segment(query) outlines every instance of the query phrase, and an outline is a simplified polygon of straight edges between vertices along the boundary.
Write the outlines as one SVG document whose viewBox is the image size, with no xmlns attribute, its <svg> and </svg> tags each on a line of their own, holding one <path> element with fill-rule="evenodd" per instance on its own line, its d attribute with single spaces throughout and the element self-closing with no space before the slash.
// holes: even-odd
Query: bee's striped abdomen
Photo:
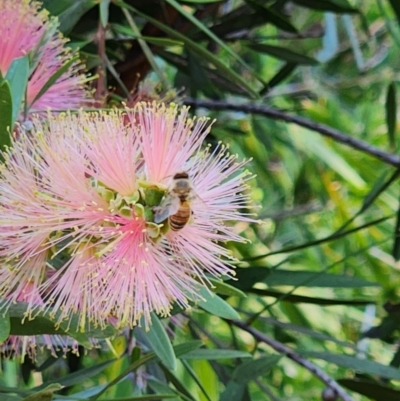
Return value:
<svg viewBox="0 0 400 401">
<path fill-rule="evenodd" d="M 182 202 L 179 209 L 176 214 L 172 215 L 169 216 L 169 225 L 172 231 L 177 231 L 181 229 L 186 225 L 189 220 L 191 216 L 191 211 L 188 201 L 183 201 L 185 202 Z"/>
</svg>

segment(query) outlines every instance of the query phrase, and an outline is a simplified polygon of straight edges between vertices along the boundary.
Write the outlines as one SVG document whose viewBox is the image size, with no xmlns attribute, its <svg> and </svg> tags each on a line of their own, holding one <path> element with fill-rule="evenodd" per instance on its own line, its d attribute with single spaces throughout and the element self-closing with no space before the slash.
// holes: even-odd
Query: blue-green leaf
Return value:
<svg viewBox="0 0 400 401">
<path fill-rule="evenodd" d="M 343 275 L 330 274 L 323 272 L 297 271 L 279 269 L 271 271 L 271 272 L 264 281 L 271 286 L 278 286 L 285 285 L 294 286 L 317 287 L 340 288 L 358 288 L 376 286 L 380 284 L 371 282 L 361 278 L 351 276 Z"/>
<path fill-rule="evenodd" d="M 109 9 L 110 1 L 112 0 L 101 0 L 99 5 L 100 9 L 100 19 L 103 27 L 106 27 L 108 23 L 109 13 Z"/>
<path fill-rule="evenodd" d="M 161 361 L 168 369 L 172 370 L 176 370 L 176 358 L 173 347 L 167 334 L 162 324 L 157 316 L 152 312 L 151 317 L 152 324 L 149 331 L 144 333 L 152 349 Z"/>
<path fill-rule="evenodd" d="M 20 111 L 22 102 L 25 96 L 27 84 L 29 76 L 29 60 L 28 56 L 25 56 L 14 60 L 6 74 L 5 79 L 9 82 L 12 96 L 12 121 L 11 126 L 13 126 L 17 118 Z"/>
<path fill-rule="evenodd" d="M 57 383 L 53 383 L 48 386 L 42 390 L 34 394 L 30 395 L 22 400 L 23 401 L 51 401 L 53 398 L 53 393 L 62 389 L 64 387 L 63 386 Z"/>
<path fill-rule="evenodd" d="M 40 390 L 44 389 L 51 384 L 56 383 L 60 384 L 65 387 L 69 387 L 81 382 L 86 379 L 91 378 L 102 372 L 105 369 L 116 361 L 114 358 L 110 360 L 106 361 L 90 367 L 86 368 L 80 370 L 63 376 L 57 379 L 46 382 L 39 386 L 34 389 L 36 390 Z"/>
<path fill-rule="evenodd" d="M 229 359 L 236 358 L 250 358 L 253 356 L 246 352 L 236 350 L 216 349 L 199 349 L 194 351 L 189 352 L 181 357 L 181 359 L 185 359 L 204 360 Z"/>
<path fill-rule="evenodd" d="M 221 294 L 227 296 L 237 296 L 241 298 L 244 298 L 248 296 L 242 291 L 222 281 L 211 277 L 207 277 L 213 286 L 213 291 L 219 294 Z"/>
<path fill-rule="evenodd" d="M 271 356 L 262 357 L 258 359 L 245 362 L 238 366 L 235 370 L 232 377 L 236 382 L 245 384 L 251 380 L 255 379 L 261 375 L 263 375 L 273 367 L 277 364 L 281 357 L 280 355 L 269 355 Z"/>
<path fill-rule="evenodd" d="M 318 61 L 310 57 L 300 53 L 295 52 L 291 50 L 281 47 L 264 44 L 256 43 L 252 43 L 247 46 L 251 49 L 261 53 L 266 53 L 271 56 L 285 61 L 290 63 L 308 65 L 314 65 L 318 64 Z"/>
<path fill-rule="evenodd" d="M 64 11 L 59 14 L 58 17 L 60 24 L 60 31 L 64 33 L 64 34 L 69 33 L 82 16 L 89 10 L 97 4 L 98 4 L 98 0 L 78 0 L 80 1 L 72 0 L 68 0 L 68 8 L 64 9 Z M 53 1 L 52 1 L 52 3 L 58 3 Z"/>
<path fill-rule="evenodd" d="M 316 352 L 310 351 L 308 352 L 303 352 L 302 355 L 313 358 L 321 359 L 339 366 L 356 370 L 360 372 L 366 373 L 379 376 L 384 377 L 389 379 L 400 380 L 400 370 L 396 368 L 389 366 L 384 365 L 377 362 L 351 356 L 345 355 L 333 354 L 326 352 Z"/>
<path fill-rule="evenodd" d="M 3 311 L 0 315 L 0 343 L 4 342 L 8 337 L 10 334 L 11 324 L 10 320 L 10 316 L 8 312 L 4 313 Z"/>
<path fill-rule="evenodd" d="M 201 308 L 217 316 L 227 319 L 239 319 L 240 317 L 236 311 L 226 302 L 221 298 L 215 294 L 212 293 L 205 288 L 200 288 L 200 294 L 204 299 L 204 301 L 200 301 L 198 304 Z"/>
<path fill-rule="evenodd" d="M 12 97 L 10 85 L 7 81 L 3 81 L 0 85 L 0 148 L 4 148 L 6 146 L 10 146 L 11 142 L 9 134 L 13 127 L 12 122 L 12 112 L 13 108 L 12 103 Z"/>
</svg>

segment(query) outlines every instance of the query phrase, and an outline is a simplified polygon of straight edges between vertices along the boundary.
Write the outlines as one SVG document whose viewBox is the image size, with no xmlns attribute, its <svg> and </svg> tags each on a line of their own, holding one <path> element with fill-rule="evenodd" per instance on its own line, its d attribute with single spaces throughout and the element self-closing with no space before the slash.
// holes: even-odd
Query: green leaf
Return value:
<svg viewBox="0 0 400 401">
<path fill-rule="evenodd" d="M 236 382 L 245 384 L 251 380 L 253 380 L 269 371 L 273 367 L 277 364 L 281 357 L 280 355 L 272 355 L 270 356 L 262 357 L 258 359 L 245 362 L 238 366 L 233 373 L 232 377 Z"/>
<path fill-rule="evenodd" d="M 10 316 L 8 312 L 2 312 L 0 315 L 0 343 L 2 343 L 9 337 L 11 328 Z"/>
<path fill-rule="evenodd" d="M 176 357 L 181 357 L 186 354 L 201 347 L 204 343 L 200 340 L 191 340 L 193 341 L 188 341 L 182 344 L 175 345 L 173 348 L 175 353 Z"/>
<path fill-rule="evenodd" d="M 342 299 L 330 299 L 315 297 L 309 297 L 297 295 L 289 294 L 281 292 L 263 289 L 258 289 L 254 288 L 249 290 L 252 293 L 263 296 L 279 298 L 280 301 L 295 303 L 301 303 L 323 305 L 352 305 L 356 306 L 372 304 L 374 303 L 370 300 L 366 300 L 348 299 L 350 300 Z"/>
<path fill-rule="evenodd" d="M 29 76 L 29 56 L 24 56 L 13 61 L 5 77 L 5 79 L 9 82 L 12 96 L 12 122 L 11 126 L 13 126 L 16 120 L 21 109 L 21 105 L 23 100 L 25 96 L 27 84 Z"/>
<path fill-rule="evenodd" d="M 229 381 L 226 386 L 225 390 L 222 394 L 219 401 L 243 401 L 246 388 L 246 385 L 242 383 L 239 383 L 235 381 Z"/>
<path fill-rule="evenodd" d="M 13 107 L 11 89 L 10 85 L 7 81 L 3 81 L 0 85 L 0 148 L 4 149 L 5 146 L 10 146 L 11 144 L 10 136 L 9 132 L 13 129 L 12 121 Z"/>
<path fill-rule="evenodd" d="M 23 399 L 22 401 L 51 401 L 53 398 L 53 393 L 62 389 L 64 387 L 57 383 L 53 383 L 55 384 L 51 384 L 42 390 Z"/>
<path fill-rule="evenodd" d="M 78 1 L 74 0 L 68 0 L 68 7 L 63 6 L 64 10 L 59 14 L 57 14 L 60 23 L 59 30 L 65 34 L 68 34 L 83 15 L 93 7 L 98 4 L 98 0 L 80 0 Z M 52 3 L 58 3 L 56 2 L 52 1 Z"/>
<path fill-rule="evenodd" d="M 247 291 L 253 287 L 255 283 L 264 281 L 270 273 L 270 269 L 262 267 L 252 267 L 240 268 L 240 267 L 236 269 L 236 275 L 237 281 L 231 281 L 231 283 L 239 288 L 244 291 Z"/>
<path fill-rule="evenodd" d="M 51 334 L 68 335 L 76 340 L 88 349 L 93 348 L 89 338 L 106 338 L 116 335 L 116 330 L 113 326 L 109 325 L 105 327 L 92 328 L 88 327 L 86 333 L 81 326 L 79 315 L 73 314 L 68 321 L 64 320 L 57 324 L 61 312 L 51 310 L 44 312 L 38 311 L 33 320 L 29 318 L 24 319 L 25 316 L 29 316 L 27 303 L 18 303 L 10 305 L 8 309 L 11 319 L 11 334 L 18 335 L 30 335 Z"/>
<path fill-rule="evenodd" d="M 166 369 L 165 366 L 161 365 L 161 368 L 163 372 L 166 377 L 167 381 L 172 383 L 175 388 L 181 393 L 185 400 L 196 401 L 196 400 L 193 396 L 188 388 L 187 384 L 186 384 L 171 371 Z"/>
<path fill-rule="evenodd" d="M 266 89 L 260 94 L 263 94 L 268 90 L 276 86 L 292 74 L 292 73 L 296 68 L 298 64 L 288 62 L 271 78 L 266 87 Z"/>
<path fill-rule="evenodd" d="M 148 36 L 143 36 L 135 34 L 133 30 L 119 24 L 112 24 L 115 31 L 123 34 L 128 35 L 134 38 L 143 40 L 149 43 L 160 47 L 164 47 L 183 46 L 184 42 L 183 41 L 167 38 L 163 38 Z"/>
<path fill-rule="evenodd" d="M 104 28 L 107 26 L 109 17 L 109 9 L 110 1 L 112 0 L 101 0 L 99 5 L 100 11 L 100 19 L 101 23 Z"/>
<path fill-rule="evenodd" d="M 400 170 L 396 170 L 386 181 L 386 178 L 389 172 L 385 172 L 379 176 L 379 177 L 375 182 L 370 191 L 364 198 L 362 206 L 359 211 L 354 215 L 357 216 L 366 211 L 374 202 L 379 196 L 383 192 L 395 182 L 399 178 L 400 174 Z"/>
<path fill-rule="evenodd" d="M 299 5 L 316 10 L 325 11 L 331 11 L 341 13 L 359 13 L 358 9 L 352 8 L 347 0 L 322 0 L 324 1 L 318 0 L 292 0 Z M 392 0 L 395 1 L 397 0 Z"/>
<path fill-rule="evenodd" d="M 389 366 L 384 365 L 377 362 L 368 360 L 346 355 L 333 354 L 326 352 L 316 352 L 311 351 L 307 352 L 302 352 L 302 355 L 311 358 L 321 359 L 327 362 L 346 368 L 353 369 L 360 372 L 375 375 L 389 379 L 400 380 L 400 370 L 396 368 Z"/>
<path fill-rule="evenodd" d="M 317 157 L 325 164 L 330 167 L 357 189 L 365 189 L 366 184 L 362 177 L 358 173 L 343 157 L 332 148 L 331 144 L 321 137 L 315 135 L 315 133 L 301 127 L 297 127 L 293 126 L 291 129 L 293 140 L 297 142 L 304 150 L 305 152 L 314 154 Z"/>
<path fill-rule="evenodd" d="M 199 301 L 198 304 L 201 308 L 212 314 L 220 317 L 226 319 L 240 319 L 240 317 L 236 311 L 226 302 L 221 298 L 215 294 L 211 293 L 205 288 L 200 288 L 200 294 L 204 299 L 204 301 Z"/>
<path fill-rule="evenodd" d="M 213 292 L 227 296 L 236 296 L 242 298 L 246 298 L 247 296 L 244 292 L 230 285 L 225 282 L 211 277 L 207 277 L 207 278 L 211 283 L 213 286 Z"/>
<path fill-rule="evenodd" d="M 194 3 L 199 4 L 214 3 L 221 2 L 224 0 L 185 0 L 185 3 Z"/>
<path fill-rule="evenodd" d="M 254 97 L 258 97 L 257 92 L 253 90 L 245 79 L 239 74 L 233 71 L 231 67 L 225 65 L 220 59 L 205 48 L 170 27 L 126 4 L 118 0 L 118 4 L 135 12 L 169 35 L 169 36 L 184 42 L 186 47 L 198 55 L 202 59 L 211 63 L 227 78 L 232 80 Z"/>
<path fill-rule="evenodd" d="M 396 15 L 397 19 L 400 25 L 400 4 L 398 0 L 389 0 L 390 3 Z"/>
<path fill-rule="evenodd" d="M 189 51 L 188 50 L 187 56 L 189 72 L 191 95 L 194 99 L 196 96 L 196 91 L 201 91 L 205 96 L 213 98 L 220 98 L 220 95 L 218 94 L 216 89 L 213 85 L 201 63 L 201 62 L 195 54 Z"/>
<path fill-rule="evenodd" d="M 282 15 L 276 12 L 272 7 L 268 7 L 264 5 L 259 4 L 253 0 L 246 0 L 246 2 L 251 8 L 255 10 L 257 14 L 262 16 L 266 22 L 269 22 L 278 28 L 291 33 L 298 33 L 297 29 L 291 24 L 289 20 Z"/>
<path fill-rule="evenodd" d="M 392 253 L 393 258 L 397 261 L 400 259 L 400 208 L 399 206 L 397 213 L 397 218 L 394 233 L 394 241 Z"/>
<path fill-rule="evenodd" d="M 151 317 L 152 323 L 150 327 L 150 330 L 143 333 L 150 345 L 152 349 L 161 361 L 168 369 L 172 370 L 176 370 L 177 365 L 175 353 L 169 338 L 162 324 L 157 316 L 152 312 Z"/>
<path fill-rule="evenodd" d="M 60 77 L 77 61 L 77 57 L 73 57 L 67 61 L 50 77 L 40 90 L 32 102 L 27 107 L 31 107 L 40 97 L 44 95 L 51 86 L 55 84 Z"/>
<path fill-rule="evenodd" d="M 256 43 L 248 44 L 247 43 L 247 47 L 251 48 L 251 49 L 261 53 L 266 53 L 271 56 L 285 61 L 291 63 L 306 65 L 315 65 L 319 64 L 317 60 L 299 53 L 297 53 L 291 50 L 276 46 L 269 45 Z"/>
<path fill-rule="evenodd" d="M 60 15 L 61 13 L 65 11 L 73 4 L 74 0 L 60 0 L 56 1 L 52 0 L 42 0 L 43 6 L 51 15 L 56 16 Z"/>
<path fill-rule="evenodd" d="M 281 285 L 313 287 L 342 288 L 357 288 L 379 286 L 379 284 L 368 281 L 361 278 L 344 275 L 330 274 L 323 272 L 297 271 L 278 269 L 271 271 L 270 275 L 263 281 L 270 286 L 277 286 Z"/>
<path fill-rule="evenodd" d="M 189 360 L 211 360 L 222 359 L 243 358 L 250 358 L 253 356 L 246 352 L 239 351 L 235 350 L 215 349 L 197 349 L 199 350 L 192 351 L 182 356 L 181 359 Z"/>
<path fill-rule="evenodd" d="M 356 378 L 354 379 L 341 379 L 337 380 L 339 384 L 351 390 L 367 397 L 376 401 L 400 401 L 400 391 L 387 386 L 381 383 L 372 382 L 372 381 L 361 378 Z"/>
<path fill-rule="evenodd" d="M 22 401 L 22 398 L 16 395 L 7 394 L 3 394 L 2 393 L 1 398 L 2 396 L 1 401 Z"/>
<path fill-rule="evenodd" d="M 269 325 L 272 325 L 282 329 L 286 332 L 290 331 L 294 331 L 298 333 L 301 333 L 316 339 L 324 341 L 328 341 L 336 343 L 344 347 L 356 349 L 356 346 L 352 343 L 340 340 L 335 337 L 316 331 L 310 329 L 305 327 L 289 323 L 282 322 L 272 318 L 263 317 L 259 319 Z"/>
<path fill-rule="evenodd" d="M 244 67 L 254 75 L 252 68 L 235 52 L 234 52 L 230 46 L 228 46 L 217 36 L 192 14 L 186 11 L 187 10 L 174 0 L 166 0 L 167 4 L 168 3 L 180 13 L 184 16 L 195 26 L 207 36 L 220 46 L 226 53 L 230 55 Z"/>
<path fill-rule="evenodd" d="M 87 379 L 91 378 L 97 375 L 103 371 L 109 366 L 113 364 L 117 359 L 112 359 L 107 361 L 106 361 L 90 367 L 78 370 L 78 371 L 65 375 L 64 376 L 54 380 L 50 380 L 33 389 L 38 390 L 46 389 L 46 387 L 54 383 L 62 385 L 64 387 L 69 387 L 82 382 Z"/>
<path fill-rule="evenodd" d="M 393 149 L 397 146 L 395 146 L 396 116 L 397 111 L 396 92 L 396 86 L 395 82 L 391 82 L 388 88 L 386 99 L 386 122 L 388 133 L 390 147 Z"/>
<path fill-rule="evenodd" d="M 150 394 L 152 395 L 147 395 L 135 396 L 124 398 L 111 398 L 107 399 L 107 398 L 100 400 L 103 401 L 158 401 L 163 399 L 167 399 L 176 398 L 176 394 Z"/>
<path fill-rule="evenodd" d="M 340 230 L 326 237 L 319 239 L 307 242 L 303 244 L 296 246 L 292 246 L 275 251 L 270 252 L 267 254 L 245 259 L 248 261 L 253 261 L 261 259 L 271 255 L 292 252 L 302 249 L 304 249 L 318 245 L 338 239 L 346 236 L 351 233 L 353 233 L 371 226 L 374 226 L 393 217 L 394 216 L 387 216 L 370 222 L 348 230 L 346 231 Z"/>
</svg>

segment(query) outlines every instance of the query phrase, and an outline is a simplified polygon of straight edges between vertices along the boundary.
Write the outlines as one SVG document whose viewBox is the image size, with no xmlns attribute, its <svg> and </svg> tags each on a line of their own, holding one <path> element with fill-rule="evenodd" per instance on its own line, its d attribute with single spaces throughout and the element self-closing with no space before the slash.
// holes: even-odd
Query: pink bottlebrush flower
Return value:
<svg viewBox="0 0 400 401">
<path fill-rule="evenodd" d="M 0 280 L 2 283 L 2 291 L 0 295 L 4 306 L 22 302 L 27 305 L 27 311 L 22 321 L 22 325 L 26 319 L 32 319 L 32 310 L 40 306 L 44 306 L 44 302 L 39 292 L 38 288 L 45 278 L 47 251 L 40 251 L 42 243 L 38 243 L 35 250 L 30 248 L 31 258 L 25 259 L 25 263 L 17 265 L 16 261 L 10 262 L 0 271 Z M 0 346 L 0 353 L 7 358 L 18 356 L 23 363 L 26 354 L 32 360 L 36 359 L 37 351 L 47 349 L 55 358 L 58 352 L 63 352 L 64 354 L 68 351 L 78 352 L 78 343 L 67 336 L 44 334 L 46 335 L 11 335 Z"/>
<path fill-rule="evenodd" d="M 40 11 L 41 4 L 37 1 L 23 0 L 16 1 L 12 0 L 0 0 L 0 72 L 4 78 L 9 68 L 14 60 L 24 56 L 36 48 L 41 40 L 46 28 L 47 13 L 44 11 Z"/>
<path fill-rule="evenodd" d="M 253 221 L 238 210 L 248 204 L 248 197 L 243 193 L 247 174 L 241 171 L 244 163 L 227 154 L 222 144 L 214 150 L 201 149 L 201 145 L 210 128 L 206 119 L 190 119 L 187 109 L 172 105 L 140 103 L 134 110 L 108 112 L 49 115 L 46 122 L 34 117 L 32 133 L 17 140 L 4 156 L 6 160 L 0 171 L 0 243 L 5 244 L 0 250 L 0 258 L 15 263 L 15 268 L 20 270 L 26 261 L 38 254 L 39 248 L 32 245 L 23 249 L 23 243 L 34 244 L 37 238 L 45 239 L 40 250 L 52 255 L 48 263 L 34 269 L 47 269 L 47 275 L 37 288 L 44 303 L 35 308 L 59 312 L 59 320 L 69 320 L 74 312 L 80 316 L 79 329 L 83 330 L 112 321 L 119 327 L 137 325 L 142 317 L 146 326 L 151 323 L 150 312 L 168 316 L 174 302 L 186 309 L 191 301 L 200 300 L 199 289 L 207 283 L 206 273 L 216 276 L 231 275 L 230 253 L 221 245 L 224 241 L 244 241 L 227 222 L 232 221 Z M 171 228 L 168 217 L 161 222 L 155 222 L 155 216 L 171 196 L 176 172 L 186 172 L 195 195 L 187 200 L 193 213 L 179 230 Z M 12 281 L 0 281 L 0 295 L 10 288 Z M 0 275 L 7 279 L 4 263 L 0 265 Z"/>
<path fill-rule="evenodd" d="M 27 103 L 24 107 L 30 112 L 42 112 L 48 109 L 62 110 L 80 107 L 89 103 L 90 93 L 86 86 L 87 78 L 81 73 L 82 65 L 75 59 L 50 88 L 38 98 L 37 97 L 44 86 L 55 73 L 72 58 L 76 57 L 75 53 L 65 46 L 66 41 L 57 30 L 57 20 L 49 19 L 46 11 L 40 9 L 42 5 L 37 1 L 21 0 L 17 1 L 11 0 L 0 0 L 0 70 L 3 76 L 6 75 L 13 61 L 28 54 L 30 61 L 30 73 L 27 88 Z"/>
</svg>

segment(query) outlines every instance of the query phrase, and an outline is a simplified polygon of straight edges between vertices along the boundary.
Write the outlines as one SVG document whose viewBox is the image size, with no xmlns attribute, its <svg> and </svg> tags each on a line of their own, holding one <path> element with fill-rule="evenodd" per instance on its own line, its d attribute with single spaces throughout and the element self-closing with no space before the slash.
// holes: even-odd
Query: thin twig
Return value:
<svg viewBox="0 0 400 401">
<path fill-rule="evenodd" d="M 330 388 L 344 401 L 354 401 L 337 382 L 316 365 L 304 358 L 293 350 L 276 340 L 269 337 L 257 330 L 240 321 L 231 321 L 231 323 L 249 333 L 257 340 L 267 344 L 279 353 L 284 355 L 298 364 L 302 366 L 323 382 Z"/>
<path fill-rule="evenodd" d="M 350 136 L 338 130 L 323 124 L 317 123 L 303 117 L 292 115 L 278 109 L 271 108 L 267 106 L 248 103 L 246 104 L 235 104 L 223 101 L 209 100 L 203 100 L 187 98 L 184 101 L 185 104 L 197 107 L 202 107 L 215 110 L 228 110 L 241 112 L 260 115 L 274 119 L 296 124 L 331 138 L 336 141 L 368 154 L 396 167 L 400 167 L 400 157 L 392 153 L 388 153 L 369 144 L 359 139 Z"/>
</svg>

